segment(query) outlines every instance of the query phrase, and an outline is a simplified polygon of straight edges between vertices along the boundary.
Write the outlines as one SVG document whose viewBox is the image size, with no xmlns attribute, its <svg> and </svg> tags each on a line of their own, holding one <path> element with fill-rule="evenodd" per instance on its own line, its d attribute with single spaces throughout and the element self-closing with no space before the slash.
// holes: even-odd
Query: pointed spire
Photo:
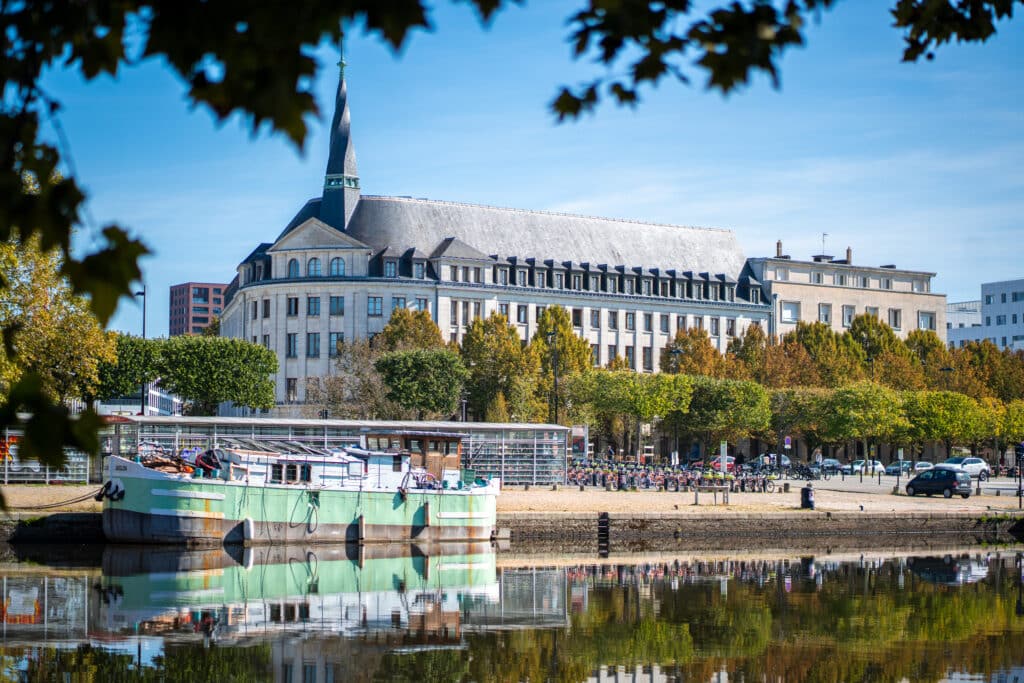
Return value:
<svg viewBox="0 0 1024 683">
<path fill-rule="evenodd" d="M 360 191 L 354 146 L 351 139 L 350 114 L 347 102 L 347 90 L 345 78 L 345 63 L 342 49 L 342 57 L 339 63 L 339 78 L 334 111 L 331 127 L 329 157 L 326 170 L 320 213 L 320 219 L 332 226 L 341 230 L 346 229 L 359 199 Z"/>
</svg>

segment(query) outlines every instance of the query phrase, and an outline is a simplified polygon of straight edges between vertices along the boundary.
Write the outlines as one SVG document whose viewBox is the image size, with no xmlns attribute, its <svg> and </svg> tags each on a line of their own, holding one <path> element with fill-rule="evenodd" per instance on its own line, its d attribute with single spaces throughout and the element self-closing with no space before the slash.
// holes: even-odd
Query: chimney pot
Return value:
<svg viewBox="0 0 1024 683">
<path fill-rule="evenodd" d="M 783 255 L 783 250 L 782 241 L 778 239 L 776 247 L 776 257 L 780 259 Z"/>
<path fill-rule="evenodd" d="M 852 266 L 852 249 L 851 247 L 847 247 L 846 254 L 846 260 L 847 264 L 851 264 Z"/>
</svg>

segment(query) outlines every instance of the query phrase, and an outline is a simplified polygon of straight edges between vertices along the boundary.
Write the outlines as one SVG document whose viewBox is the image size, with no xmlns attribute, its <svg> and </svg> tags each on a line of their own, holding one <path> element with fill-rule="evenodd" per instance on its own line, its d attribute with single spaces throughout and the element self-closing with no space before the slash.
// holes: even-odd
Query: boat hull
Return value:
<svg viewBox="0 0 1024 683">
<path fill-rule="evenodd" d="M 133 462 L 117 459 L 113 479 L 124 494 L 119 500 L 104 500 L 103 529 L 108 541 L 131 543 L 167 543 L 192 545 L 302 543 L 360 543 L 482 541 L 491 539 L 495 531 L 497 484 L 466 491 L 427 490 L 402 492 L 383 490 L 350 490 L 288 486 L 250 486 L 242 481 L 199 479 L 153 472 Z"/>
</svg>

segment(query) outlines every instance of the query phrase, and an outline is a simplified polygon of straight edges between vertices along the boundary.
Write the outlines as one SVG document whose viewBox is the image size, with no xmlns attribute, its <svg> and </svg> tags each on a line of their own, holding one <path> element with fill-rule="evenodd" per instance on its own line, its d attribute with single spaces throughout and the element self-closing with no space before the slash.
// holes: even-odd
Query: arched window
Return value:
<svg viewBox="0 0 1024 683">
<path fill-rule="evenodd" d="M 299 262 L 295 259 L 291 259 L 288 263 L 288 278 L 297 278 L 300 276 L 299 269 Z"/>
<path fill-rule="evenodd" d="M 307 277 L 321 277 L 321 263 L 319 258 L 314 257 L 310 259 L 307 264 Z"/>
<path fill-rule="evenodd" d="M 339 257 L 331 258 L 330 265 L 330 276 L 345 276 L 345 263 L 343 259 Z"/>
</svg>

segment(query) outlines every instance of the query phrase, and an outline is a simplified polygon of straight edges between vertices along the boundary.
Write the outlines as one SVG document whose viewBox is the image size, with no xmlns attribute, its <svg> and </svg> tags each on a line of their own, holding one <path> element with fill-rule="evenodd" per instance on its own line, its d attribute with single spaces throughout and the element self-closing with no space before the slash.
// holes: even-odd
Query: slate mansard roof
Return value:
<svg viewBox="0 0 1024 683">
<path fill-rule="evenodd" d="M 738 276 L 746 260 L 733 232 L 719 229 L 698 228 L 538 211 L 501 208 L 432 200 L 362 195 L 345 233 L 378 251 L 385 248 L 412 249 L 435 255 L 445 241 L 454 238 L 480 253 L 581 263 L 635 266 L 650 268 L 702 271 Z M 306 204 L 280 235 L 279 239 L 316 212 L 319 199 L 313 199 Z"/>
</svg>

